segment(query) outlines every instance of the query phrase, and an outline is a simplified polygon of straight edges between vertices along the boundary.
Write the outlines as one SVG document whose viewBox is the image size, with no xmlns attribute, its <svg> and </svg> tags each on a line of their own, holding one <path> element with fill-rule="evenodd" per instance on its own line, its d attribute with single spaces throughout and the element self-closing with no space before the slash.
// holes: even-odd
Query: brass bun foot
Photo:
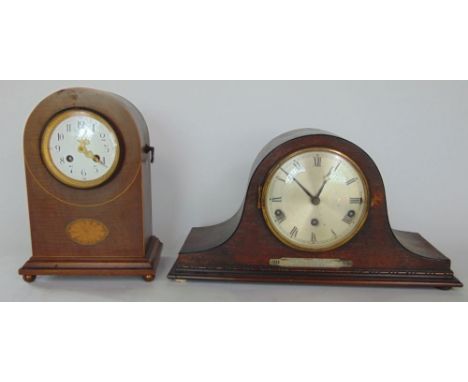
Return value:
<svg viewBox="0 0 468 382">
<path fill-rule="evenodd" d="M 143 280 L 147 282 L 151 282 L 155 280 L 155 275 L 151 274 L 147 274 L 143 276 Z"/>
<path fill-rule="evenodd" d="M 35 281 L 36 277 L 36 275 L 23 275 L 23 280 L 26 282 L 30 283 Z"/>
</svg>

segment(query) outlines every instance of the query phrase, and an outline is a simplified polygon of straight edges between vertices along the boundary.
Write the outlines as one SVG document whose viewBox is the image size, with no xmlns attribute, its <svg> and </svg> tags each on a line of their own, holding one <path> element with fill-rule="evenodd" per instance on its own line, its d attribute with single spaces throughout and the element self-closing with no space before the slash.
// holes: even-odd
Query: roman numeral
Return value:
<svg viewBox="0 0 468 382">
<path fill-rule="evenodd" d="M 68 123 L 66 125 L 66 131 L 67 133 L 71 132 L 71 125 L 72 124 Z"/>
<path fill-rule="evenodd" d="M 351 224 L 353 220 L 353 217 L 351 217 L 347 215 L 345 215 L 345 217 L 341 220 L 344 222 L 348 224 Z"/>
<path fill-rule="evenodd" d="M 290 232 L 290 237 L 292 238 L 296 238 L 298 233 L 298 229 L 295 225 L 292 230 Z"/>
<path fill-rule="evenodd" d="M 347 181 L 346 180 L 346 185 L 348 185 L 348 186 L 357 181 L 358 180 L 355 176 L 354 178 L 350 179 Z"/>
<path fill-rule="evenodd" d="M 282 202 L 282 197 L 274 197 L 270 198 L 270 201 L 273 202 Z"/>
<path fill-rule="evenodd" d="M 322 159 L 320 156 L 316 156 L 315 158 L 314 156 L 314 166 L 317 167 L 321 167 Z"/>
<path fill-rule="evenodd" d="M 296 160 L 293 161 L 293 166 L 299 171 L 303 170 L 303 167 L 301 163 Z"/>
<path fill-rule="evenodd" d="M 278 176 L 276 176 L 275 179 L 284 183 L 285 181 L 286 180 Z"/>
<path fill-rule="evenodd" d="M 313 243 L 317 243 L 317 240 L 316 235 L 313 231 L 311 234 L 311 242 Z"/>
<path fill-rule="evenodd" d="M 349 201 L 351 205 L 352 204 L 362 204 L 363 202 L 363 198 L 361 197 L 350 197 Z"/>
</svg>

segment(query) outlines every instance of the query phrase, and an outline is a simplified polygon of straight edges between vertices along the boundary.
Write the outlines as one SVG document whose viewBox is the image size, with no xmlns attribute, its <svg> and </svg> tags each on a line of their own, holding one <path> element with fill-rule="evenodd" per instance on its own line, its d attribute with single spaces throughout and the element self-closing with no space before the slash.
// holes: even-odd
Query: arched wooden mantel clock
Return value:
<svg viewBox="0 0 468 382">
<path fill-rule="evenodd" d="M 255 161 L 244 203 L 236 215 L 227 221 L 218 225 L 192 229 L 168 277 L 174 279 L 195 279 L 355 285 L 435 287 L 443 289 L 462 286 L 450 269 L 450 261 L 418 234 L 393 230 L 389 225 L 383 180 L 375 164 L 365 152 L 352 143 L 323 131 L 306 129 L 295 131 L 279 136 L 264 148 Z"/>
<path fill-rule="evenodd" d="M 31 282 L 39 275 L 100 275 L 105 276 L 130 275 L 141 276 L 147 281 L 153 281 L 159 260 L 162 244 L 152 233 L 150 167 L 153 153 L 146 124 L 141 114 L 130 102 L 115 94 L 86 88 L 72 88 L 59 91 L 46 98 L 34 109 L 27 122 L 24 134 L 24 151 L 33 255 L 19 271 L 25 281 Z"/>
</svg>

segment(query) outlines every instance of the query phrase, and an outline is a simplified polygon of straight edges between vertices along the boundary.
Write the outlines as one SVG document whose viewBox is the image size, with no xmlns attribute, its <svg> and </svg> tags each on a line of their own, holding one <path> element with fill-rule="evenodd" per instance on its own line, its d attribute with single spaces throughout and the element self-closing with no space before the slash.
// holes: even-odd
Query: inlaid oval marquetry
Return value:
<svg viewBox="0 0 468 382">
<path fill-rule="evenodd" d="M 66 232 L 70 239 L 76 243 L 82 245 L 95 245 L 105 240 L 109 233 L 109 231 L 106 225 L 100 221 L 93 219 L 89 219 L 83 218 L 75 220 L 68 224 L 66 228 Z"/>
</svg>

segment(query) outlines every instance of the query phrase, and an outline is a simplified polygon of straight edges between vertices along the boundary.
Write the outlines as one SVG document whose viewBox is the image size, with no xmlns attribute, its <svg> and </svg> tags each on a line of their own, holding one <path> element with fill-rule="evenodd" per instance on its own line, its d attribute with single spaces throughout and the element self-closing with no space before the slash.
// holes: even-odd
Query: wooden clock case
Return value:
<svg viewBox="0 0 468 382">
<path fill-rule="evenodd" d="M 26 282 L 34 281 L 36 275 L 96 275 L 105 276 L 130 275 L 141 276 L 147 281 L 153 281 L 163 245 L 152 233 L 150 164 L 153 153 L 146 124 L 140 112 L 129 102 L 116 94 L 85 88 L 72 88 L 59 91 L 46 98 L 34 109 L 27 122 L 24 133 L 24 153 L 33 255 L 19 271 Z M 47 124 L 54 116 L 63 111 L 76 108 L 89 110 L 98 114 L 111 124 L 119 139 L 121 150 L 120 161 L 117 169 L 111 178 L 97 188 L 79 189 L 65 185 L 52 176 L 45 166 L 41 156 L 40 147 L 41 137 Z M 103 232 L 107 235 L 102 241 L 86 246 L 71 239 L 67 228 L 75 221 L 74 230 L 80 235 L 95 236 Z"/>
<path fill-rule="evenodd" d="M 239 211 L 230 219 L 218 225 L 192 228 L 168 277 L 175 279 L 251 281 L 320 284 L 390 286 L 437 287 L 443 289 L 462 286 L 450 269 L 450 260 L 442 254 L 417 233 L 394 230 L 390 227 L 387 211 L 384 185 L 380 174 L 375 164 L 365 152 L 351 142 L 319 130 L 305 129 L 290 132 L 277 137 L 261 151 L 254 163 L 245 199 Z M 370 192 L 368 217 L 363 227 L 351 241 L 336 249 L 324 252 L 311 252 L 294 249 L 280 242 L 270 231 L 263 217 L 261 206 L 262 188 L 270 170 L 283 158 L 296 151 L 313 147 L 326 147 L 341 152 L 354 160 L 366 176 Z M 270 264 L 281 258 L 306 259 L 324 259 L 317 262 L 340 261 L 353 265 L 339 268 L 329 267 L 282 267 Z"/>
</svg>

